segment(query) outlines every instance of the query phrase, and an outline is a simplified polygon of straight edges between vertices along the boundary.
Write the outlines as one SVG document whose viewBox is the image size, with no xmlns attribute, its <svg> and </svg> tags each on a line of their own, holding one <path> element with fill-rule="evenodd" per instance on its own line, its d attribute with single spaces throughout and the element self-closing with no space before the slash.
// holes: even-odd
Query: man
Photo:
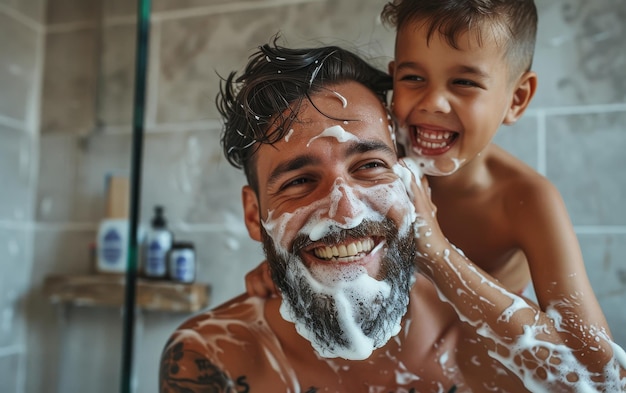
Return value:
<svg viewBox="0 0 626 393">
<path fill-rule="evenodd" d="M 162 356 L 160 380 L 161 392 L 405 392 L 492 391 L 515 392 L 539 391 L 624 390 L 626 379 L 615 355 L 623 354 L 604 332 L 570 321 L 577 311 L 574 300 L 567 305 L 568 319 L 555 312 L 548 315 L 500 286 L 447 241 L 438 226 L 426 184 L 416 183 L 407 167 L 397 159 L 392 122 L 384 105 L 389 78 L 350 52 L 334 47 L 293 50 L 274 45 L 262 46 L 238 79 L 233 72 L 223 85 L 217 104 L 226 122 L 222 142 L 226 156 L 233 165 L 244 169 L 248 182 L 242 193 L 245 223 L 252 238 L 263 243 L 271 274 L 282 296 L 264 299 L 243 295 L 186 322 L 170 337 Z M 595 348 L 580 347 L 581 333 L 594 336 Z"/>
</svg>

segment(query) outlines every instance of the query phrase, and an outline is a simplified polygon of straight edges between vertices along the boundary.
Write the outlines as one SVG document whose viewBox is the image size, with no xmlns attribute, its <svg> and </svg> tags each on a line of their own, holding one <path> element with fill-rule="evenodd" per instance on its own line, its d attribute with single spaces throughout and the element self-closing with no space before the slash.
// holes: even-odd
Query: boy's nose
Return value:
<svg viewBox="0 0 626 393">
<path fill-rule="evenodd" d="M 447 113 L 451 110 L 450 105 L 445 92 L 441 89 L 435 87 L 431 87 L 423 90 L 422 95 L 419 100 L 418 104 L 418 108 L 422 111 L 433 113 Z"/>
</svg>

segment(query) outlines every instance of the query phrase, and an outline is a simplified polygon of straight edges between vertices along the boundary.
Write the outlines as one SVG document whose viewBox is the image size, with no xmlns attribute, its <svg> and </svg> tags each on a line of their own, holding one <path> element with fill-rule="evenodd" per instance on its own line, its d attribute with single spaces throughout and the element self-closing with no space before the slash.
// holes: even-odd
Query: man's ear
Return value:
<svg viewBox="0 0 626 393">
<path fill-rule="evenodd" d="M 531 101 L 536 91 L 537 85 L 537 74 L 533 71 L 527 71 L 521 76 L 516 85 L 513 94 L 510 106 L 505 116 L 503 123 L 509 125 L 515 123 L 524 113 Z"/>
<path fill-rule="evenodd" d="M 242 188 L 242 198 L 244 213 L 244 219 L 249 235 L 252 239 L 261 242 L 261 223 L 259 202 L 255 191 L 249 186 L 247 185 Z"/>
</svg>

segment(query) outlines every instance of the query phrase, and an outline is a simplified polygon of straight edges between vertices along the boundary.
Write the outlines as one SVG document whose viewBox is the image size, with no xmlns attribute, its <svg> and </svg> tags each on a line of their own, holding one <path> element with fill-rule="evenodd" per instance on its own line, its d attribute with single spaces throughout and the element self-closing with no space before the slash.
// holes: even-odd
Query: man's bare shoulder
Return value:
<svg viewBox="0 0 626 393">
<path fill-rule="evenodd" d="M 260 368 L 258 364 L 253 364 L 253 359 L 258 359 L 262 349 L 259 345 L 259 335 L 268 334 L 264 318 L 264 299 L 241 296 L 211 310 L 198 314 L 184 322 L 169 338 L 162 353 L 160 369 L 160 392 L 185 392 L 190 391 L 223 392 L 248 391 L 250 379 L 255 379 L 256 370 Z"/>
</svg>

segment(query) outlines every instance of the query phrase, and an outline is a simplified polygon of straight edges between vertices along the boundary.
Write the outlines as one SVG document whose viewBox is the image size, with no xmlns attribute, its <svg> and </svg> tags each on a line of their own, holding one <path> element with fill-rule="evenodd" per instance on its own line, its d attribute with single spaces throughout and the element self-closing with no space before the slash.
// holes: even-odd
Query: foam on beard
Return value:
<svg viewBox="0 0 626 393">
<path fill-rule="evenodd" d="M 292 282 L 299 282 L 303 279 L 310 284 L 312 292 L 335 302 L 337 322 L 341 330 L 344 342 L 340 344 L 334 341 L 322 339 L 293 310 L 290 303 L 284 299 L 281 304 L 280 312 L 284 319 L 295 324 L 297 332 L 309 341 L 320 356 L 327 358 L 339 357 L 351 360 L 362 360 L 368 358 L 374 350 L 386 344 L 390 338 L 398 334 L 401 328 L 400 324 L 402 315 L 398 316 L 395 321 L 388 321 L 389 328 L 381 330 L 382 335 L 370 337 L 364 333 L 362 326 L 362 318 L 359 312 L 359 308 L 366 307 L 371 314 L 378 314 L 386 304 L 395 302 L 399 299 L 389 299 L 391 288 L 389 283 L 377 280 L 369 276 L 364 268 L 360 266 L 352 266 L 339 270 L 329 267 L 317 266 L 309 272 L 299 260 L 293 268 L 287 270 L 288 280 Z"/>
</svg>

